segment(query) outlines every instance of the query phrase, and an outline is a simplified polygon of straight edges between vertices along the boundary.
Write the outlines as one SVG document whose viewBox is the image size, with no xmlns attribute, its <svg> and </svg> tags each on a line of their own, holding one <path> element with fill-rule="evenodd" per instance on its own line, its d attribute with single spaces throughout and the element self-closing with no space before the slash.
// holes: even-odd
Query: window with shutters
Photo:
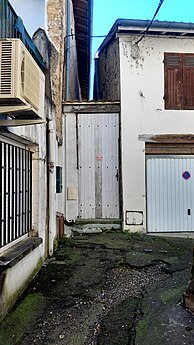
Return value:
<svg viewBox="0 0 194 345">
<path fill-rule="evenodd" d="M 165 109 L 173 110 L 174 109 L 182 109 L 187 110 L 194 109 L 194 54 L 167 53 L 165 53 L 164 56 L 165 90 L 164 96 L 165 104 Z"/>
</svg>

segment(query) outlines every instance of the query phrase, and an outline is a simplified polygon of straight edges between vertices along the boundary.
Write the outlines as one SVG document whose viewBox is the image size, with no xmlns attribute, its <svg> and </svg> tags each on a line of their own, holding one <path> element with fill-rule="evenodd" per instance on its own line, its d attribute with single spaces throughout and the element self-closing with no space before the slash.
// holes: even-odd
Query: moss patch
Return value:
<svg viewBox="0 0 194 345">
<path fill-rule="evenodd" d="M 172 288 L 165 291 L 162 291 L 160 294 L 160 299 L 161 299 L 163 303 L 168 303 L 173 300 L 178 301 L 184 292 L 185 288 L 185 286 L 181 286 L 183 287 Z"/>
<path fill-rule="evenodd" d="M 173 314 L 173 309 L 178 303 L 184 291 L 187 281 L 189 278 L 189 269 L 181 272 L 175 272 L 172 277 L 170 277 L 163 282 L 157 284 L 153 286 L 149 286 L 142 302 L 141 308 L 143 317 L 138 323 L 136 327 L 136 344 L 141 345 L 162 345 L 166 344 L 164 341 L 164 336 L 166 328 L 170 321 L 171 317 Z"/>
<path fill-rule="evenodd" d="M 23 334 L 32 328 L 34 322 L 36 322 L 38 317 L 42 316 L 44 305 L 44 297 L 40 294 L 31 294 L 26 297 L 23 301 L 13 312 L 8 315 L 2 323 L 0 329 L 0 344 L 7 345 L 13 345 L 18 344 L 22 338 Z"/>
<path fill-rule="evenodd" d="M 115 306 L 107 315 L 103 320 L 101 326 L 101 331 L 98 337 L 97 345 L 127 345 L 133 343 L 135 334 L 133 329 L 134 325 L 134 319 L 136 315 L 139 303 L 139 298 L 130 298 L 126 300 Z"/>
<path fill-rule="evenodd" d="M 78 249 L 74 247 L 66 247 L 64 248 L 60 248 L 56 253 L 55 258 L 58 260 L 62 259 L 63 260 L 71 261 L 71 264 L 73 264 L 80 259 L 80 256 L 79 249 Z"/>
<path fill-rule="evenodd" d="M 135 344 L 140 345 L 161 345 L 165 344 L 163 342 L 162 335 L 164 334 L 165 330 L 165 326 L 159 323 L 155 324 L 154 322 L 152 326 L 150 326 L 150 325 L 147 319 L 147 317 L 139 322 L 138 326 L 136 329 L 136 333 Z M 150 330 L 151 328 L 151 332 Z"/>
<path fill-rule="evenodd" d="M 190 268 L 188 266 L 191 261 L 193 241 L 184 239 L 154 237 L 141 234 L 130 234 L 117 231 L 92 235 L 87 234 L 75 236 L 71 239 L 64 238 L 60 241 L 53 258 L 49 259 L 46 265 L 44 265 L 28 289 L 28 304 L 26 298 L 8 318 L 2 324 L 0 331 L 0 345 L 17 345 L 22 344 L 22 340 L 27 343 L 27 339 L 34 339 L 36 332 L 40 335 L 41 343 L 48 344 L 48 338 L 56 336 L 59 345 L 58 335 L 63 333 L 66 326 L 63 322 L 64 316 L 71 317 L 72 311 L 68 315 L 65 311 L 75 305 L 77 318 L 81 319 L 83 306 L 92 299 L 95 304 L 91 306 L 88 317 L 90 322 L 84 319 L 85 326 L 80 323 L 80 327 L 71 328 L 70 333 L 71 340 L 67 339 L 68 345 L 83 344 L 92 324 L 95 323 L 95 338 L 99 332 L 97 345 L 126 345 L 135 343 L 139 345 L 161 345 L 161 336 L 164 332 L 163 324 L 167 321 L 165 311 L 178 301 L 188 281 Z M 161 261 L 161 268 L 171 273 L 166 280 L 146 289 L 146 293 L 142 303 L 142 309 L 143 319 L 136 325 L 137 320 L 140 316 L 138 311 L 140 300 L 134 297 L 121 302 L 122 296 L 118 305 L 101 312 L 102 307 L 100 304 L 99 313 L 96 314 L 97 307 L 95 299 L 104 288 L 109 270 L 119 266 L 136 266 L 140 268 L 149 265 L 154 265 Z M 43 312 L 51 323 L 48 322 L 49 327 L 44 339 L 41 338 L 41 316 Z M 56 314 L 56 319 L 50 317 L 50 311 L 51 305 Z M 25 321 L 17 315 L 21 313 L 25 317 Z M 135 340 L 135 331 L 137 331 L 137 337 Z M 143 249 L 152 249 L 147 252 Z M 184 271 L 188 267 L 188 273 Z M 32 345 L 33 340 L 28 342 Z M 101 329 L 98 328 L 101 323 Z"/>
</svg>

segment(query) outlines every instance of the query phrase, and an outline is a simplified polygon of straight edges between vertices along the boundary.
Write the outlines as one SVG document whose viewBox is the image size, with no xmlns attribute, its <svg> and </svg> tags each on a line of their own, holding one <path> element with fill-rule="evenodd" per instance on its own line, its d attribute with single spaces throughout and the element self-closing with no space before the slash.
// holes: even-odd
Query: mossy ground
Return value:
<svg viewBox="0 0 194 345">
<path fill-rule="evenodd" d="M 128 299 L 110 310 L 101 321 L 101 331 L 98 337 L 97 345 L 121 345 L 130 344 L 136 335 L 135 345 L 153 345 L 144 341 L 148 335 L 152 326 L 154 341 L 163 330 L 161 325 L 161 332 L 158 329 L 157 320 L 154 313 L 165 310 L 165 306 L 175 303 L 180 299 L 188 278 L 192 259 L 193 240 L 173 238 L 164 238 L 139 234 L 130 234 L 117 231 L 110 231 L 99 234 L 87 235 L 78 235 L 71 239 L 62 239 L 53 256 L 42 268 L 28 289 L 23 298 L 18 305 L 0 325 L 0 344 L 7 345 L 26 344 L 32 330 L 41 328 L 37 324 L 44 313 L 51 322 L 46 332 L 54 332 L 56 327 L 52 322 L 52 317 L 49 316 L 51 311 L 57 308 L 57 314 L 62 313 L 77 302 L 81 298 L 84 303 L 92 299 L 102 288 L 102 282 L 107 272 L 116 267 L 123 266 L 134 267 L 141 270 L 145 266 L 155 265 L 159 262 L 170 273 L 167 285 L 156 287 L 149 291 L 142 303 L 144 318 L 137 322 L 137 312 L 140 302 L 139 298 Z M 74 328 L 74 337 L 68 344 L 62 339 L 55 344 L 83 345 L 87 329 L 83 327 L 84 333 Z M 39 338 L 38 345 L 48 344 Z M 152 302 L 153 295 L 156 302 L 154 308 Z M 93 308 L 90 312 L 92 324 Z M 179 277 L 184 274 L 184 280 Z M 151 309 L 153 313 L 149 314 Z"/>
<path fill-rule="evenodd" d="M 30 326 L 38 320 L 38 318 L 42 316 L 43 311 L 45 307 L 44 298 L 41 293 L 34 293 L 26 296 L 24 299 L 13 312 L 10 313 L 8 317 L 4 320 L 0 329 L 0 344 L 5 345 L 19 344 L 24 332 L 28 332 L 30 330 Z"/>
<path fill-rule="evenodd" d="M 190 275 L 190 270 L 186 269 L 180 272 L 176 272 L 171 276 L 162 284 L 156 284 L 155 286 L 151 286 L 147 289 L 147 293 L 142 301 L 141 307 L 143 314 L 141 319 L 136 326 L 136 345 L 163 345 L 170 342 L 170 337 L 165 339 L 165 333 L 166 335 L 169 328 L 176 334 L 176 327 L 179 328 L 179 323 L 181 326 L 180 318 L 176 319 L 176 313 L 173 314 L 172 310 L 176 308 L 179 304 L 183 295 L 188 280 Z M 175 338 L 173 343 L 173 336 L 171 342 L 173 344 L 178 344 L 176 338 Z M 181 327 L 185 324 L 183 320 L 183 324 Z"/>
<path fill-rule="evenodd" d="M 123 301 L 118 305 L 111 310 L 103 320 L 101 326 L 101 331 L 98 337 L 98 345 L 109 345 L 128 344 L 132 344 L 132 341 L 135 341 L 134 323 L 137 312 L 138 314 L 139 298 L 131 298 Z"/>
</svg>

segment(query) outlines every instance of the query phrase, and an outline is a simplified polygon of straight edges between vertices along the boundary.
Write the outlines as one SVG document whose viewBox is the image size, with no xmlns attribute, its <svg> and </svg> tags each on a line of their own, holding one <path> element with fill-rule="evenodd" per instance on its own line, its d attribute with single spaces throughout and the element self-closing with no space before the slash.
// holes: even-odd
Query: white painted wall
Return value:
<svg viewBox="0 0 194 345">
<path fill-rule="evenodd" d="M 23 291 L 29 282 L 37 272 L 46 257 L 53 254 L 53 243 L 57 236 L 56 221 L 56 192 L 55 194 L 56 176 L 55 170 L 56 162 L 56 148 L 55 144 L 56 140 L 56 132 L 54 120 L 55 118 L 55 113 L 52 106 L 47 103 L 45 105 L 45 115 L 49 120 L 48 140 L 49 138 L 50 142 L 49 146 L 52 148 L 48 157 L 47 156 L 46 123 L 37 125 L 17 127 L 18 128 L 9 128 L 10 132 L 14 133 L 16 142 L 21 142 L 25 139 L 30 145 L 26 144 L 33 153 L 32 158 L 32 236 L 36 236 L 41 237 L 43 241 L 41 245 L 31 252 L 15 265 L 6 272 L 6 280 L 4 285 L 4 289 L 0 295 L 0 319 L 5 316 L 5 314 L 9 309 L 14 301 Z M 48 164 L 49 186 L 47 183 L 47 162 Z M 49 196 L 49 211 L 48 208 L 48 194 Z M 1 253 L 6 248 L 2 248 Z"/>
<path fill-rule="evenodd" d="M 129 229 L 132 231 L 144 230 L 146 226 L 145 178 L 145 163 L 144 142 L 139 140 L 138 136 L 144 134 L 188 134 L 194 132 L 194 120 L 193 111 L 169 110 L 164 110 L 164 68 L 163 61 L 165 52 L 194 53 L 194 40 L 185 37 L 181 38 L 166 38 L 161 36 L 159 37 L 146 37 L 143 41 L 139 43 L 139 48 L 133 45 L 138 37 L 120 37 L 120 45 L 121 93 L 121 126 L 122 148 L 122 166 L 123 188 L 123 214 L 125 218 L 126 211 L 143 211 L 144 217 L 144 221 L 143 226 L 126 226 L 124 218 L 124 228 Z"/>
<path fill-rule="evenodd" d="M 24 138 L 28 140 L 30 144 L 30 149 L 34 151 L 32 158 L 32 193 L 33 197 L 32 204 L 32 226 L 35 234 L 43 238 L 44 242 L 46 233 L 45 231 L 46 225 L 47 193 L 47 187 L 46 183 L 47 179 L 47 171 L 46 142 L 46 124 L 39 125 L 26 126 L 15 128 L 9 128 L 14 134 L 18 135 L 18 141 L 20 141 L 20 138 Z"/>
<path fill-rule="evenodd" d="M 18 136 L 18 140 L 19 142 L 22 138 L 28 140 L 30 149 L 34 152 L 32 158 L 32 194 L 33 198 L 32 203 L 32 225 L 34 233 L 43 239 L 44 249 L 44 256 L 46 256 L 49 250 L 51 256 L 53 252 L 53 242 L 57 236 L 56 225 L 56 195 L 55 191 L 56 179 L 56 140 L 55 115 L 55 109 L 50 105 L 49 100 L 45 97 L 45 118 L 48 118 L 49 127 L 47 132 L 46 123 L 37 125 L 17 127 L 10 128 L 11 131 Z M 48 223 L 47 196 L 47 192 L 49 196 L 49 225 Z M 49 148 L 49 156 L 47 157 L 47 136 L 48 134 Z M 49 185 L 47 185 L 47 164 L 48 162 L 49 181 Z"/>
<path fill-rule="evenodd" d="M 65 172 L 66 176 L 65 197 L 67 198 L 66 203 L 66 207 L 65 216 L 68 222 L 75 221 L 78 215 L 78 180 L 77 157 L 77 153 L 76 130 L 76 115 L 72 113 L 73 114 L 64 114 L 65 128 L 64 136 L 65 148 L 65 165 L 66 169 Z M 70 190 L 74 190 L 74 194 L 75 194 L 72 198 L 68 196 Z"/>
<path fill-rule="evenodd" d="M 5 280 L 3 284 L 3 290 L 1 291 L 0 302 L 0 318 L 1 320 L 13 305 L 14 300 L 17 293 L 18 298 L 22 294 L 29 283 L 34 277 L 43 262 L 42 259 L 44 251 L 42 244 L 35 249 L 28 255 L 26 256 L 15 265 L 11 268 L 7 270 L 5 276 Z"/>
<path fill-rule="evenodd" d="M 64 215 L 65 211 L 65 157 L 64 142 L 62 146 L 59 146 L 57 142 L 56 143 L 56 151 L 57 155 L 56 160 L 56 165 L 62 167 L 62 193 L 57 193 L 57 203 L 56 208 L 57 212 L 63 213 Z M 64 124 L 62 125 L 63 131 L 64 134 Z M 63 119 L 62 120 L 64 123 Z"/>
<path fill-rule="evenodd" d="M 32 36 L 35 31 L 40 27 L 45 29 L 46 23 L 46 13 L 45 8 L 46 0 L 9 0 L 9 1 L 13 7 L 17 14 L 17 15 L 21 17 L 28 32 L 31 36 Z"/>
</svg>

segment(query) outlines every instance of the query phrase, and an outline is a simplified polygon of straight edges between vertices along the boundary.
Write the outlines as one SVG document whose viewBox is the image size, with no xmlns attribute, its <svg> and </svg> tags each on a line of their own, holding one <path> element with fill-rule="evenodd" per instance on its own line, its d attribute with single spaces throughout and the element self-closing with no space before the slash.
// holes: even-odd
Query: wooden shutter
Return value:
<svg viewBox="0 0 194 345">
<path fill-rule="evenodd" d="M 165 109 L 181 109 L 182 107 L 182 91 L 183 87 L 182 68 L 182 54 L 174 53 L 165 53 L 164 56 L 164 61 L 165 83 L 165 93 L 164 97 L 165 101 Z"/>
<path fill-rule="evenodd" d="M 194 54 L 183 54 L 183 109 L 194 109 Z"/>
</svg>

